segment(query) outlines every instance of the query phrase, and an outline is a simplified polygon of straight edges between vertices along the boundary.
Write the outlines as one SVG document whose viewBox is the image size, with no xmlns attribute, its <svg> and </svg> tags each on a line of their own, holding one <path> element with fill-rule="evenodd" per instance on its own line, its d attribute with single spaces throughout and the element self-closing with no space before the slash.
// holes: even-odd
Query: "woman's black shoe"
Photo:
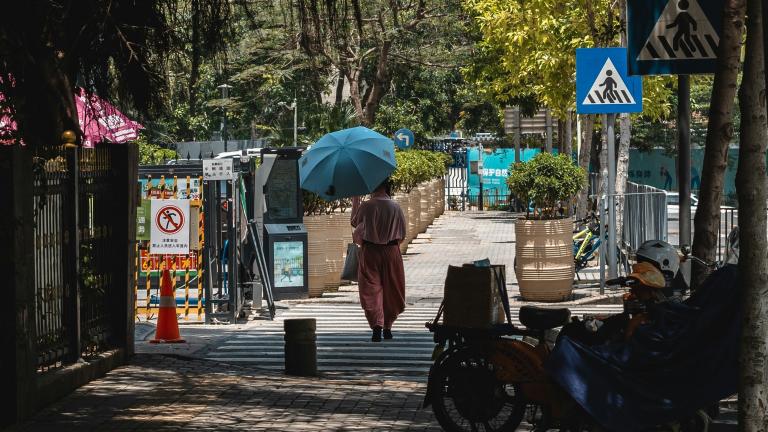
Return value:
<svg viewBox="0 0 768 432">
<path fill-rule="evenodd" d="M 372 342 L 381 342 L 382 338 L 382 327 L 377 326 L 373 328 L 372 338 Z"/>
<path fill-rule="evenodd" d="M 392 334 L 391 329 L 384 329 L 383 332 L 383 338 L 389 340 L 389 339 L 393 339 L 393 335 Z"/>
</svg>

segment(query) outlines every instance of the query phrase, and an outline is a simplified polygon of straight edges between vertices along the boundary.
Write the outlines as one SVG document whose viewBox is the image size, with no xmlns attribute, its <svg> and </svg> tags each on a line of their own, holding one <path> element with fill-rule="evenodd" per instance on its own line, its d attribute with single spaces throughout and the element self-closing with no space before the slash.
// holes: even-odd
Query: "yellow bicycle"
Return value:
<svg viewBox="0 0 768 432">
<path fill-rule="evenodd" d="M 600 234 L 600 224 L 599 220 L 593 212 L 585 218 L 576 222 L 586 224 L 584 229 L 573 234 L 573 246 L 575 270 L 577 278 L 579 277 L 578 272 L 587 266 L 590 261 L 594 259 L 601 243 Z"/>
</svg>

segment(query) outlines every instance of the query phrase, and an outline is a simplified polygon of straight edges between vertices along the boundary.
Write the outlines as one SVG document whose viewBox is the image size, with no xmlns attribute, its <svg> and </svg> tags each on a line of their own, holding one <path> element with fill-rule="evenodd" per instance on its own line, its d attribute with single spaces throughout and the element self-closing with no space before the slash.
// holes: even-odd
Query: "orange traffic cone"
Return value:
<svg viewBox="0 0 768 432">
<path fill-rule="evenodd" d="M 174 285 L 171 278 L 169 270 L 163 269 L 160 290 L 159 310 L 155 338 L 149 343 L 177 343 L 186 342 L 180 336 L 176 312 Z"/>
</svg>

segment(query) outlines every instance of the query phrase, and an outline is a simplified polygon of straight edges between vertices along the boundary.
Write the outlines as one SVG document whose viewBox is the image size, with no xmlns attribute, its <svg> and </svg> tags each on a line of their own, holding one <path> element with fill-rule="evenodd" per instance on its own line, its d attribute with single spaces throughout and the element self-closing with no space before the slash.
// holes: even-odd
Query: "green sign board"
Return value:
<svg viewBox="0 0 768 432">
<path fill-rule="evenodd" d="M 137 221 L 136 238 L 137 240 L 146 241 L 150 240 L 150 225 L 151 205 L 151 201 L 147 199 L 142 199 L 140 204 L 137 208 Z"/>
</svg>

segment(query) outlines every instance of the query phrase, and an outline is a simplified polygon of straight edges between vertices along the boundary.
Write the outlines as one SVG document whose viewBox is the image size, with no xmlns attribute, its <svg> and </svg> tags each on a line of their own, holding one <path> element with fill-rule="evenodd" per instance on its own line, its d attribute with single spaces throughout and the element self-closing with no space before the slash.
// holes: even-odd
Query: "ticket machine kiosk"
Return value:
<svg viewBox="0 0 768 432">
<path fill-rule="evenodd" d="M 263 148 L 261 154 L 261 162 L 256 180 L 262 187 L 257 189 L 255 204 L 257 208 L 255 212 L 257 222 L 263 231 L 265 257 L 276 300 L 288 298 L 306 297 L 308 292 L 307 232 L 303 223 L 303 196 L 300 186 L 298 162 L 304 148 Z"/>
</svg>

